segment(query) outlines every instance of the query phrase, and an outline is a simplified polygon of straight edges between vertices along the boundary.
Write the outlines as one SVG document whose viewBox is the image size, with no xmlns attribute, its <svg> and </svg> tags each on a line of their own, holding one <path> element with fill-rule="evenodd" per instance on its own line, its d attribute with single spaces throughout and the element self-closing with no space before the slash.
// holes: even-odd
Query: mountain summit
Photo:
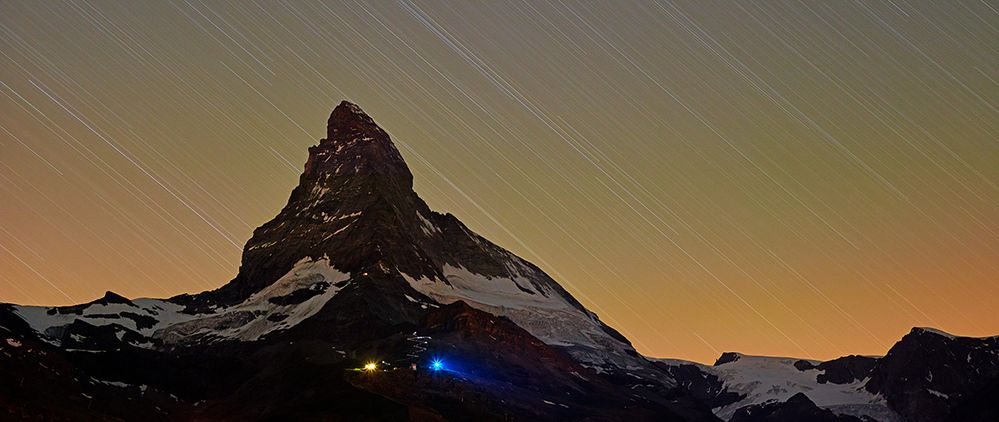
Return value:
<svg viewBox="0 0 999 422">
<path fill-rule="evenodd" d="M 400 154 L 386 133 L 357 105 L 344 101 L 333 110 L 327 123 L 327 138 L 321 139 L 318 145 L 309 148 L 309 156 L 297 187 L 293 190 L 287 204 L 275 218 L 257 229 L 245 246 L 239 274 L 233 281 L 209 297 L 225 305 L 234 304 L 273 282 L 292 269 L 295 264 L 306 258 L 318 260 L 329 256 L 332 265 L 345 273 L 361 273 L 380 262 L 396 261 L 405 265 L 408 272 L 418 275 L 427 274 L 433 269 L 418 265 L 426 261 L 426 254 L 418 247 L 413 247 L 410 232 L 420 228 L 412 223 L 418 210 L 428 208 L 412 190 L 413 177 Z"/>
<path fill-rule="evenodd" d="M 332 140 L 336 138 L 338 134 L 346 137 L 342 139 L 353 139 L 360 135 L 373 132 L 385 133 L 377 125 L 372 118 L 368 115 L 357 105 L 348 101 L 344 100 L 332 111 L 327 123 L 327 139 Z"/>
<path fill-rule="evenodd" d="M 412 189 L 412 176 L 402 157 L 391 141 L 388 134 L 383 130 L 357 105 L 343 100 L 332 112 L 327 123 L 327 137 L 321 140 L 319 145 L 309 148 L 310 156 L 306 165 L 305 174 L 312 175 L 329 172 L 336 174 L 340 171 L 360 171 L 363 166 L 370 165 L 372 170 L 383 175 L 396 178 L 401 188 Z M 354 167 L 343 168 L 341 160 L 353 161 Z"/>
</svg>

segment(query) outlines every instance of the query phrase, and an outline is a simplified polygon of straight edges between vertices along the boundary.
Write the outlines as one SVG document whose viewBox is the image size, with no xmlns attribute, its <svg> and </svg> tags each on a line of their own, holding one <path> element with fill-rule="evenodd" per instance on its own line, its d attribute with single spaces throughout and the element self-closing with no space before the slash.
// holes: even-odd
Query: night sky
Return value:
<svg viewBox="0 0 999 422">
<path fill-rule="evenodd" d="M 110 290 L 129 297 L 165 296 L 216 288 L 235 276 L 243 242 L 283 206 L 304 165 L 307 149 L 323 136 L 329 111 L 344 98 L 358 104 L 390 134 L 415 175 L 415 189 L 435 210 L 453 213 L 472 229 L 543 268 L 600 317 L 629 337 L 642 353 L 711 362 L 723 351 L 826 359 L 846 354 L 882 354 L 913 326 L 933 326 L 959 335 L 999 335 L 999 3 L 988 1 L 553 2 L 391 2 L 326 4 L 294 1 L 43 2 L 2 0 L 0 15 L 0 302 L 66 304 L 89 301 Z"/>
</svg>

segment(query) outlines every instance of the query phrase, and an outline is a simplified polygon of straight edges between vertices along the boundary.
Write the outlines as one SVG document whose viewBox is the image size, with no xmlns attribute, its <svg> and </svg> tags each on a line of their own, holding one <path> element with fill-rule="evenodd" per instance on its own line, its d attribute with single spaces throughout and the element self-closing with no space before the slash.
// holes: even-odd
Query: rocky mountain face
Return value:
<svg viewBox="0 0 999 422">
<path fill-rule="evenodd" d="M 309 157 L 299 183 L 279 215 L 256 230 L 245 247 L 240 270 L 235 279 L 218 290 L 174 300 L 187 306 L 185 312 L 211 312 L 212 307 L 240 307 L 303 266 L 312 267 L 325 260 L 330 270 L 353 278 L 376 277 L 399 279 L 398 290 L 427 303 L 449 303 L 460 300 L 485 311 L 508 317 L 548 343 L 572 347 L 577 355 L 591 358 L 593 364 L 628 366 L 636 355 L 628 340 L 603 323 L 539 268 L 472 232 L 453 215 L 433 212 L 413 190 L 413 176 L 387 134 L 355 104 L 343 102 L 332 111 L 327 126 L 327 137 L 309 149 Z M 285 302 L 293 306 L 341 287 L 295 282 L 295 290 L 281 289 L 283 296 L 267 298 L 270 303 Z M 218 318 L 220 324 L 252 319 L 250 309 Z M 204 325 L 203 319 L 172 328 L 176 334 Z M 389 313 L 413 323 L 419 315 L 397 309 Z M 282 318 L 289 313 L 270 313 L 265 318 Z M 171 340 L 182 340 L 183 335 L 170 335 Z"/>
<path fill-rule="evenodd" d="M 748 406 L 738 409 L 729 422 L 770 422 L 793 421 L 828 422 L 860 422 L 871 419 L 865 417 L 864 419 L 848 415 L 837 414 L 827 409 L 820 408 L 803 393 L 797 393 L 783 402 L 769 402 Z"/>
<path fill-rule="evenodd" d="M 433 212 L 413 190 L 413 176 L 387 134 L 357 106 L 345 101 L 334 109 L 327 123 L 327 136 L 312 147 L 300 181 L 277 216 L 257 229 L 245 247 L 237 277 L 216 290 L 164 299 L 129 299 L 110 292 L 100 299 L 73 306 L 49 307 L 0 304 L 0 419 L 143 420 L 675 420 L 877 420 L 882 421 L 995 420 L 999 346 L 996 339 L 962 339 L 926 329 L 915 329 L 881 358 L 850 356 L 826 362 L 725 353 L 714 365 L 641 357 L 624 337 L 602 322 L 541 269 L 471 231 L 453 215 Z"/>
<path fill-rule="evenodd" d="M 999 378 L 999 337 L 983 338 L 958 337 L 936 330 L 925 328 L 915 328 L 894 345 L 883 358 L 879 359 L 870 373 L 870 379 L 865 386 L 867 390 L 884 397 L 889 405 L 908 420 L 915 422 L 945 420 L 986 420 L 985 415 L 995 415 L 999 409 L 996 385 Z"/>
</svg>

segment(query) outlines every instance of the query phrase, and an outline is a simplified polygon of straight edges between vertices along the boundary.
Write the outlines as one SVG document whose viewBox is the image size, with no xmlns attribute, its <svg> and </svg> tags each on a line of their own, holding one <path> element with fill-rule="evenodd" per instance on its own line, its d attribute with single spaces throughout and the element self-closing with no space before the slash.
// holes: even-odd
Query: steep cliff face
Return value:
<svg viewBox="0 0 999 422">
<path fill-rule="evenodd" d="M 430 215 L 429 209 L 412 190 L 413 176 L 387 134 L 354 104 L 343 102 L 332 112 L 327 125 L 327 137 L 309 149 L 309 156 L 297 187 L 293 190 L 287 204 L 275 218 L 258 228 L 245 246 L 239 273 L 234 280 L 219 290 L 215 298 L 222 304 L 231 305 L 264 288 L 286 274 L 302 259 L 318 260 L 328 256 L 332 266 L 342 273 L 360 273 L 379 266 L 395 268 L 419 275 L 437 275 L 432 257 L 436 255 L 423 235 L 417 214 Z"/>
</svg>

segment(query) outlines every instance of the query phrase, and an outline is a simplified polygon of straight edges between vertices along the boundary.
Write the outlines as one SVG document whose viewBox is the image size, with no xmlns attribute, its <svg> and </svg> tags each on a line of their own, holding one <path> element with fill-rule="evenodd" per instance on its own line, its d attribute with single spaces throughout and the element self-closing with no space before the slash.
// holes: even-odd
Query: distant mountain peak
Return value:
<svg viewBox="0 0 999 422">
<path fill-rule="evenodd" d="M 130 300 L 118 294 L 111 291 L 106 291 L 104 296 L 100 299 L 101 303 L 118 303 L 122 304 L 127 303 L 131 303 Z"/>
</svg>

